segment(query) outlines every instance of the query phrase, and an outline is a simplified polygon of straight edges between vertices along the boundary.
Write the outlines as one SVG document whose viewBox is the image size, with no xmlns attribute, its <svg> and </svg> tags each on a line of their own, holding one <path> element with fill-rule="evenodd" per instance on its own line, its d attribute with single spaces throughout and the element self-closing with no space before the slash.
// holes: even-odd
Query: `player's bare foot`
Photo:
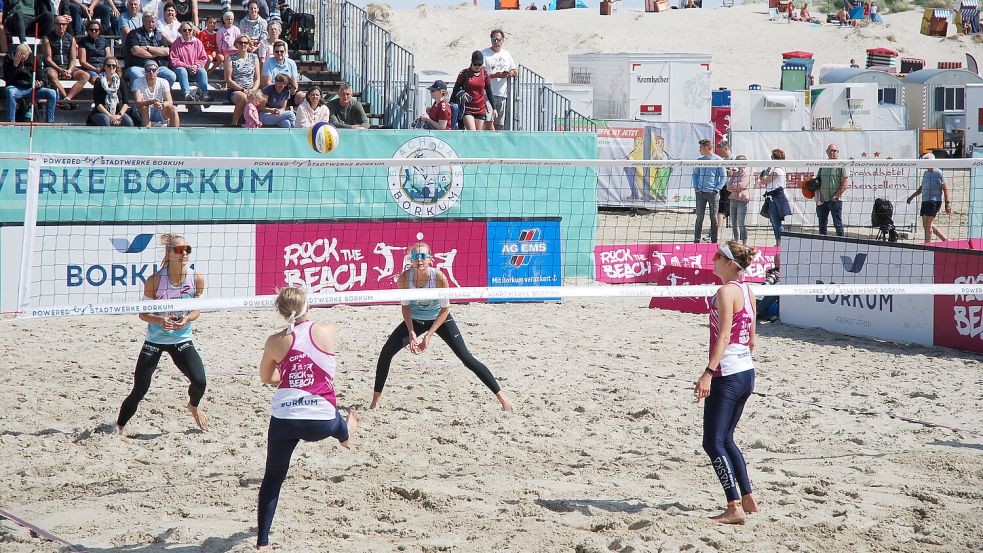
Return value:
<svg viewBox="0 0 983 553">
<path fill-rule="evenodd" d="M 503 411 L 513 411 L 513 405 L 510 399 L 504 393 L 500 391 L 496 395 L 501 404 Z"/>
<path fill-rule="evenodd" d="M 123 435 L 125 436 L 126 434 L 123 426 L 117 425 L 116 428 L 117 432 L 119 435 Z"/>
<path fill-rule="evenodd" d="M 208 431 L 208 421 L 207 417 L 203 411 L 200 407 L 196 407 L 188 403 L 187 408 L 192 415 L 196 423 L 202 431 Z"/>
<path fill-rule="evenodd" d="M 381 392 L 374 392 L 372 398 L 369 408 L 370 409 L 376 409 L 378 406 L 380 402 L 381 396 Z"/>
<path fill-rule="evenodd" d="M 734 501 L 728 503 L 727 509 L 719 515 L 710 518 L 713 520 L 722 524 L 743 524 L 746 519 L 746 514 L 741 505 L 740 501 Z"/>
<path fill-rule="evenodd" d="M 346 421 L 348 428 L 349 439 L 341 443 L 341 445 L 347 448 L 350 448 L 352 440 L 360 425 L 360 418 L 356 410 L 352 407 L 346 417 Z"/>
<path fill-rule="evenodd" d="M 760 512 L 760 510 L 758 505 L 752 494 L 747 494 L 742 496 L 741 504 L 743 509 L 747 514 Z"/>
<path fill-rule="evenodd" d="M 262 551 L 269 551 L 273 550 L 273 549 L 272 545 L 257 545 L 255 550 Z"/>
</svg>

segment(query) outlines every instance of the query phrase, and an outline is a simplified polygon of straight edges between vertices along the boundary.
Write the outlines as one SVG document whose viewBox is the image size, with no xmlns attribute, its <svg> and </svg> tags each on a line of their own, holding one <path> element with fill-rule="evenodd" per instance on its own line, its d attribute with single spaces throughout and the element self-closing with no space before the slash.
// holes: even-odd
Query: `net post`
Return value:
<svg viewBox="0 0 983 553">
<path fill-rule="evenodd" d="M 18 297 L 18 317 L 22 316 L 28 307 L 32 274 L 32 255 L 36 233 L 37 219 L 37 214 L 39 203 L 39 187 L 41 160 L 37 157 L 32 155 L 29 159 L 28 166 L 28 174 L 24 216 L 22 256 Z"/>
</svg>

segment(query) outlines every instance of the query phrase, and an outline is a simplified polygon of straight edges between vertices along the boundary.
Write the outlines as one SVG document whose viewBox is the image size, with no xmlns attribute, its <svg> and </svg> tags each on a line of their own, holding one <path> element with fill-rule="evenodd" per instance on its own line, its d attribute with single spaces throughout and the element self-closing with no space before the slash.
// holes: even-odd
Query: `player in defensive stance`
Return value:
<svg viewBox="0 0 983 553">
<path fill-rule="evenodd" d="M 449 300 L 414 300 L 402 302 L 403 323 L 396 327 L 384 345 L 377 363 L 374 390 L 370 409 L 377 408 L 389 373 L 392 359 L 399 350 L 408 345 L 411 352 L 415 354 L 423 352 L 428 348 L 433 334 L 438 334 L 454 353 L 496 396 L 505 412 L 513 409 L 512 403 L 502 390 L 490 370 L 470 353 L 455 321 L 449 312 Z M 397 285 L 402 289 L 435 288 L 448 288 L 448 278 L 439 270 L 431 266 L 432 256 L 430 246 L 420 241 L 410 249 L 410 267 L 400 274 Z"/>
<path fill-rule="evenodd" d="M 267 338 L 259 368 L 262 382 L 278 386 L 272 400 L 268 439 L 268 448 L 265 474 L 259 492 L 257 550 L 266 550 L 269 546 L 269 534 L 281 488 L 287 474 L 292 453 L 299 441 L 319 441 L 332 436 L 348 449 L 351 438 L 358 428 L 359 418 L 355 410 L 350 410 L 346 419 L 342 419 L 336 408 L 334 380 L 336 365 L 335 354 L 337 330 L 334 324 L 316 323 L 308 319 L 308 307 L 305 292 L 299 288 L 291 287 L 280 290 L 274 306 L 287 321 L 287 327 Z"/>
<path fill-rule="evenodd" d="M 208 420 L 200 406 L 206 387 L 206 378 L 203 363 L 192 342 L 192 331 L 191 322 L 199 318 L 200 312 L 196 310 L 191 312 L 141 313 L 138 318 L 148 323 L 146 338 L 137 361 L 133 389 L 121 406 L 117 421 L 117 431 L 122 434 L 125 426 L 135 413 L 139 403 L 149 390 L 153 374 L 157 368 L 162 353 L 167 352 L 179 370 L 190 380 L 188 409 L 199 427 L 203 430 L 208 429 Z M 145 300 L 162 300 L 200 297 L 206 288 L 203 274 L 190 268 L 191 245 L 183 236 L 162 233 L 160 240 L 165 249 L 161 269 L 147 279 L 144 289 Z"/>
<path fill-rule="evenodd" d="M 727 509 L 712 519 L 725 524 L 742 524 L 747 515 L 759 510 L 752 493 L 744 457 L 734 441 L 734 431 L 754 387 L 755 373 L 751 355 L 755 341 L 755 299 L 742 277 L 744 270 L 748 268 L 757 254 L 756 250 L 733 240 L 721 245 L 714 256 L 714 274 L 724 283 L 715 294 L 709 316 L 711 333 L 708 366 L 695 384 L 696 402 L 705 398 L 703 448 L 709 456 L 714 470 L 727 496 Z"/>
</svg>

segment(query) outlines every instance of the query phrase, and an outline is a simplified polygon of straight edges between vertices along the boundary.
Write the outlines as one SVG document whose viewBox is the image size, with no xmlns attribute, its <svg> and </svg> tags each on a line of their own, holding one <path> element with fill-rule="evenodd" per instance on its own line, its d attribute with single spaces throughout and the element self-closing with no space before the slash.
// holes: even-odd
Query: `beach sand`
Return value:
<svg viewBox="0 0 983 553">
<path fill-rule="evenodd" d="M 692 383 L 706 364 L 707 317 L 645 309 L 645 299 L 504 305 L 462 304 L 452 309 L 475 356 L 487 363 L 516 404 L 516 411 L 503 414 L 492 394 L 438 341 L 426 355 L 398 354 L 380 410 L 367 411 L 378 349 L 400 319 L 397 306 L 317 308 L 312 318 L 340 325 L 338 403 L 362 411 L 362 427 L 350 452 L 329 441 L 297 447 L 271 534 L 280 551 L 542 552 L 669 551 L 983 551 L 983 401 L 980 357 L 948 350 L 896 345 L 779 325 L 759 325 L 757 395 L 751 398 L 737 433 L 762 510 L 741 527 L 721 527 L 706 519 L 723 508 L 724 496 L 701 448 L 702 408 L 692 402 Z M 252 550 L 255 540 L 257 490 L 263 474 L 271 388 L 260 384 L 256 371 L 264 337 L 282 324 L 271 312 L 205 313 L 195 327 L 195 342 L 206 363 L 210 384 L 203 404 L 212 428 L 201 434 L 185 410 L 187 382 L 167 360 L 123 438 L 110 432 L 120 403 L 129 391 L 144 328 L 134 316 L 2 322 L 0 404 L 4 405 L 0 447 L 0 507 L 92 552 L 219 552 Z M 0 548 L 4 553 L 63 551 L 2 520 Z M 944 424 L 962 431 L 910 422 L 906 418 Z"/>
</svg>

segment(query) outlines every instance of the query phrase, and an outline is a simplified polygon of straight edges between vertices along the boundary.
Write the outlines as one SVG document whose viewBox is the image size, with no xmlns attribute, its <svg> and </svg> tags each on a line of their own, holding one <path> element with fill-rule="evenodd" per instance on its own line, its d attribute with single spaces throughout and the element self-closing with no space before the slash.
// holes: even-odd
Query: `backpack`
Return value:
<svg viewBox="0 0 983 553">
<path fill-rule="evenodd" d="M 288 30 L 288 37 L 290 44 L 292 50 L 309 51 L 315 49 L 315 36 L 314 34 L 316 22 L 314 15 L 306 13 L 295 13 L 291 14 Z"/>
</svg>

